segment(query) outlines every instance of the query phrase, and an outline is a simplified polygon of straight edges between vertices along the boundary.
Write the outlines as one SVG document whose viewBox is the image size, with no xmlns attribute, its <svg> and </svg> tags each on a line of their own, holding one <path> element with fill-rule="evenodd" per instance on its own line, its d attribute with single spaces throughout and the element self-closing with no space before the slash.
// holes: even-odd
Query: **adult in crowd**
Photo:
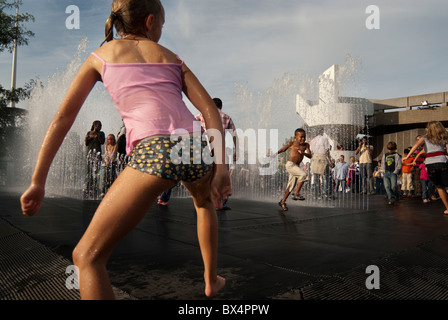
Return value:
<svg viewBox="0 0 448 320">
<path fill-rule="evenodd" d="M 360 173 L 361 177 L 361 194 L 365 194 L 369 193 L 371 194 L 375 194 L 373 186 L 373 179 L 372 160 L 373 146 L 369 145 L 368 142 L 367 136 L 364 136 L 360 142 L 358 147 L 355 152 L 357 156 L 359 154 Z"/>
<path fill-rule="evenodd" d="M 310 142 L 310 150 L 312 154 L 311 162 L 310 166 L 310 170 L 312 178 L 312 185 L 314 189 L 314 195 L 316 199 L 322 195 L 321 184 L 321 179 L 327 167 L 331 162 L 330 151 L 330 144 L 328 139 L 323 134 L 323 129 L 320 129 L 317 136 L 313 138 Z"/>
</svg>

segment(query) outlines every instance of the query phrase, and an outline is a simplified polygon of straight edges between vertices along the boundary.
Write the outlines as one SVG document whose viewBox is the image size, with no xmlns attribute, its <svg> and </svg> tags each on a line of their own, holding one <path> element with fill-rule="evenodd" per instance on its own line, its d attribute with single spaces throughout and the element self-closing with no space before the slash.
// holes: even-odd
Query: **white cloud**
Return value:
<svg viewBox="0 0 448 320">
<path fill-rule="evenodd" d="M 238 114 L 237 106 L 234 102 L 235 83 L 245 84 L 255 93 L 264 92 L 286 73 L 308 74 L 315 77 L 333 64 L 343 64 L 348 53 L 362 61 L 360 91 L 370 98 L 386 98 L 446 90 L 447 82 L 445 76 L 448 65 L 445 55 L 448 48 L 448 43 L 444 41 L 448 23 L 444 16 L 448 9 L 448 3 L 444 0 L 419 1 L 415 0 L 378 0 L 374 3 L 380 8 L 381 30 L 369 30 L 365 29 L 366 7 L 372 3 L 366 0 L 310 0 L 306 1 L 228 0 L 162 0 L 166 10 L 166 20 L 161 43 L 180 55 L 193 70 L 212 96 L 220 96 L 231 114 Z M 94 50 L 104 38 L 104 23 L 109 13 L 110 0 L 87 1 L 33 0 L 24 0 L 24 10 L 36 15 L 36 22 L 29 27 L 36 32 L 36 38 L 30 40 L 30 45 L 19 49 L 19 83 L 23 83 L 39 74 L 43 79 L 69 63 L 82 37 L 89 36 L 89 50 Z M 65 27 L 65 7 L 69 4 L 79 5 L 81 10 L 81 31 L 68 31 Z M 10 81 L 10 55 L 3 53 L 0 57 L 0 81 L 5 87 Z"/>
</svg>

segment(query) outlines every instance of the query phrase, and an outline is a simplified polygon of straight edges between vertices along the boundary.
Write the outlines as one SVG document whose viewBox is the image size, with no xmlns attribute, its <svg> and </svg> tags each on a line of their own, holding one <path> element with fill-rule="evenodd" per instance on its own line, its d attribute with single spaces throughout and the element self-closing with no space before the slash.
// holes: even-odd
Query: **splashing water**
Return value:
<svg viewBox="0 0 448 320">
<path fill-rule="evenodd" d="M 283 77 L 275 80 L 272 86 L 263 92 L 252 93 L 247 84 L 235 84 L 235 99 L 241 111 L 235 121 L 241 130 L 256 129 L 278 129 L 278 140 L 273 143 L 267 142 L 263 147 L 267 146 L 267 150 L 258 150 L 258 154 L 278 151 L 268 149 L 273 145 L 282 146 L 293 134 L 295 129 L 304 126 L 304 120 L 296 112 L 296 98 L 297 94 L 311 101 L 317 99 L 319 81 L 310 76 L 297 73 L 285 73 Z M 49 195 L 82 198 L 86 182 L 87 156 L 84 138 L 94 120 L 100 120 L 106 135 L 110 133 L 117 135 L 122 125 L 121 118 L 102 84 L 97 84 L 88 97 L 79 113 L 75 122 L 66 137 L 53 162 L 47 181 L 47 190 Z M 25 142 L 26 157 L 28 164 L 23 173 L 29 178 L 35 163 L 41 142 L 48 127 L 72 81 L 86 57 L 87 39 L 82 39 L 72 60 L 66 68 L 53 74 L 44 86 L 36 86 L 25 108 L 29 111 L 27 128 L 29 140 Z M 265 200 L 267 201 L 278 200 L 284 195 L 288 174 L 284 169 L 287 153 L 275 160 L 275 165 L 266 170 L 260 162 L 248 164 L 247 143 L 239 147 L 245 154 L 243 163 L 231 168 L 233 185 L 233 197 Z M 341 68 L 340 76 L 344 85 L 339 88 L 345 95 L 348 87 L 359 89 L 359 81 L 353 79 L 358 72 L 359 61 L 348 56 L 346 63 Z M 331 203 L 311 200 L 313 198 L 307 195 L 307 200 L 301 204 L 320 206 L 364 207 L 366 202 L 361 199 L 347 201 L 340 199 Z M 173 189 L 172 197 L 186 197 L 190 195 L 181 184 Z M 312 193 L 307 182 L 302 190 L 305 195 Z M 342 125 L 338 130 L 347 131 Z M 352 137 L 355 132 L 345 133 Z M 308 141 L 312 137 L 308 134 Z"/>
<path fill-rule="evenodd" d="M 273 85 L 265 91 L 254 92 L 250 90 L 248 84 L 235 83 L 235 101 L 241 111 L 236 120 L 238 126 L 245 130 L 252 128 L 277 129 L 279 138 L 278 145 L 282 146 L 293 137 L 295 128 L 305 128 L 307 132 L 307 142 L 312 139 L 320 128 L 324 128 L 325 134 L 332 143 L 332 158 L 336 159 L 343 153 L 347 162 L 356 148 L 354 144 L 356 137 L 364 126 L 364 118 L 367 111 L 366 99 L 352 97 L 361 95 L 360 78 L 362 70 L 361 59 L 347 55 L 345 63 L 338 68 L 337 84 L 325 74 L 317 78 L 299 73 L 286 73 L 279 79 L 274 80 Z M 288 175 L 284 167 L 289 156 L 287 152 L 278 156 L 278 168 L 269 175 L 259 175 L 263 167 L 259 164 L 248 164 L 246 156 L 244 165 L 236 165 L 233 185 L 235 197 L 252 198 L 270 201 L 274 199 L 280 200 L 285 191 Z M 307 200 L 303 204 L 318 206 L 351 206 L 359 204 L 364 207 L 366 203 L 362 198 L 355 201 L 353 194 L 340 193 L 337 201 L 325 202 L 315 199 L 308 181 L 302 189 L 301 193 L 306 195 Z M 325 97 L 325 93 L 332 95 L 328 102 L 327 108 L 330 112 L 326 119 L 322 119 L 322 112 L 316 108 L 309 113 L 315 119 L 309 119 L 303 114 L 298 114 L 297 104 L 299 100 L 313 107 L 318 105 Z M 350 109 L 349 115 L 339 121 L 327 121 L 338 119 L 338 112 Z M 247 154 L 248 150 L 248 144 L 244 140 L 239 147 Z M 344 151 L 335 151 L 338 143 L 344 146 Z M 303 165 L 308 167 L 309 161 L 305 157 Z M 267 149 L 261 152 L 276 151 Z"/>
<path fill-rule="evenodd" d="M 47 181 L 46 188 L 50 194 L 72 197 L 81 197 L 86 178 L 86 148 L 84 144 L 85 135 L 90 129 L 93 121 L 98 120 L 102 121 L 102 130 L 106 135 L 110 133 L 117 135 L 122 125 L 121 117 L 112 102 L 109 95 L 102 85 L 98 83 L 87 98 L 74 123 L 67 135 L 52 164 Z M 29 111 L 27 125 L 29 141 L 26 141 L 27 161 L 30 165 L 29 169 L 33 169 L 42 140 L 49 125 L 76 74 L 86 57 L 87 37 L 81 41 L 71 62 L 66 68 L 53 74 L 43 86 L 35 86 L 25 108 Z M 30 174 L 29 170 L 25 170 L 25 174 Z"/>
</svg>

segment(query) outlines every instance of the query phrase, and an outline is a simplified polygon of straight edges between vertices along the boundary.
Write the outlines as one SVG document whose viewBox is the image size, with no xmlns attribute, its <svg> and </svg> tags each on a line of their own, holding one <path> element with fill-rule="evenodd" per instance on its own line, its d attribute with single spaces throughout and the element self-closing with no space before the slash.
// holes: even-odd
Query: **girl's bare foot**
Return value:
<svg viewBox="0 0 448 320">
<path fill-rule="evenodd" d="M 225 285 L 226 281 L 225 278 L 221 277 L 222 276 L 217 276 L 215 280 L 211 282 L 207 283 L 206 281 L 206 284 L 205 293 L 207 297 L 212 297 L 216 295 Z"/>
<path fill-rule="evenodd" d="M 446 215 L 448 215 L 448 210 L 445 210 L 444 213 Z"/>
</svg>

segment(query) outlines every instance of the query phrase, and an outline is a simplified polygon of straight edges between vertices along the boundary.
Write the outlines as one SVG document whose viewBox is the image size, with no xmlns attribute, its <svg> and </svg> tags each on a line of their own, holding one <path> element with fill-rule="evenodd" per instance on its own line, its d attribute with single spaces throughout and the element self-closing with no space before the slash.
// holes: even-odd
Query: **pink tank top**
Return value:
<svg viewBox="0 0 448 320">
<path fill-rule="evenodd" d="M 107 63 L 94 52 L 91 53 L 103 63 L 102 78 L 104 85 L 122 118 L 126 129 L 126 154 L 131 155 L 134 147 L 141 139 L 156 135 L 164 135 L 169 136 L 177 130 L 182 134 L 192 133 L 196 119 L 186 106 L 182 98 L 182 82 L 181 73 L 183 61 L 179 64 L 175 63 Z"/>
</svg>

